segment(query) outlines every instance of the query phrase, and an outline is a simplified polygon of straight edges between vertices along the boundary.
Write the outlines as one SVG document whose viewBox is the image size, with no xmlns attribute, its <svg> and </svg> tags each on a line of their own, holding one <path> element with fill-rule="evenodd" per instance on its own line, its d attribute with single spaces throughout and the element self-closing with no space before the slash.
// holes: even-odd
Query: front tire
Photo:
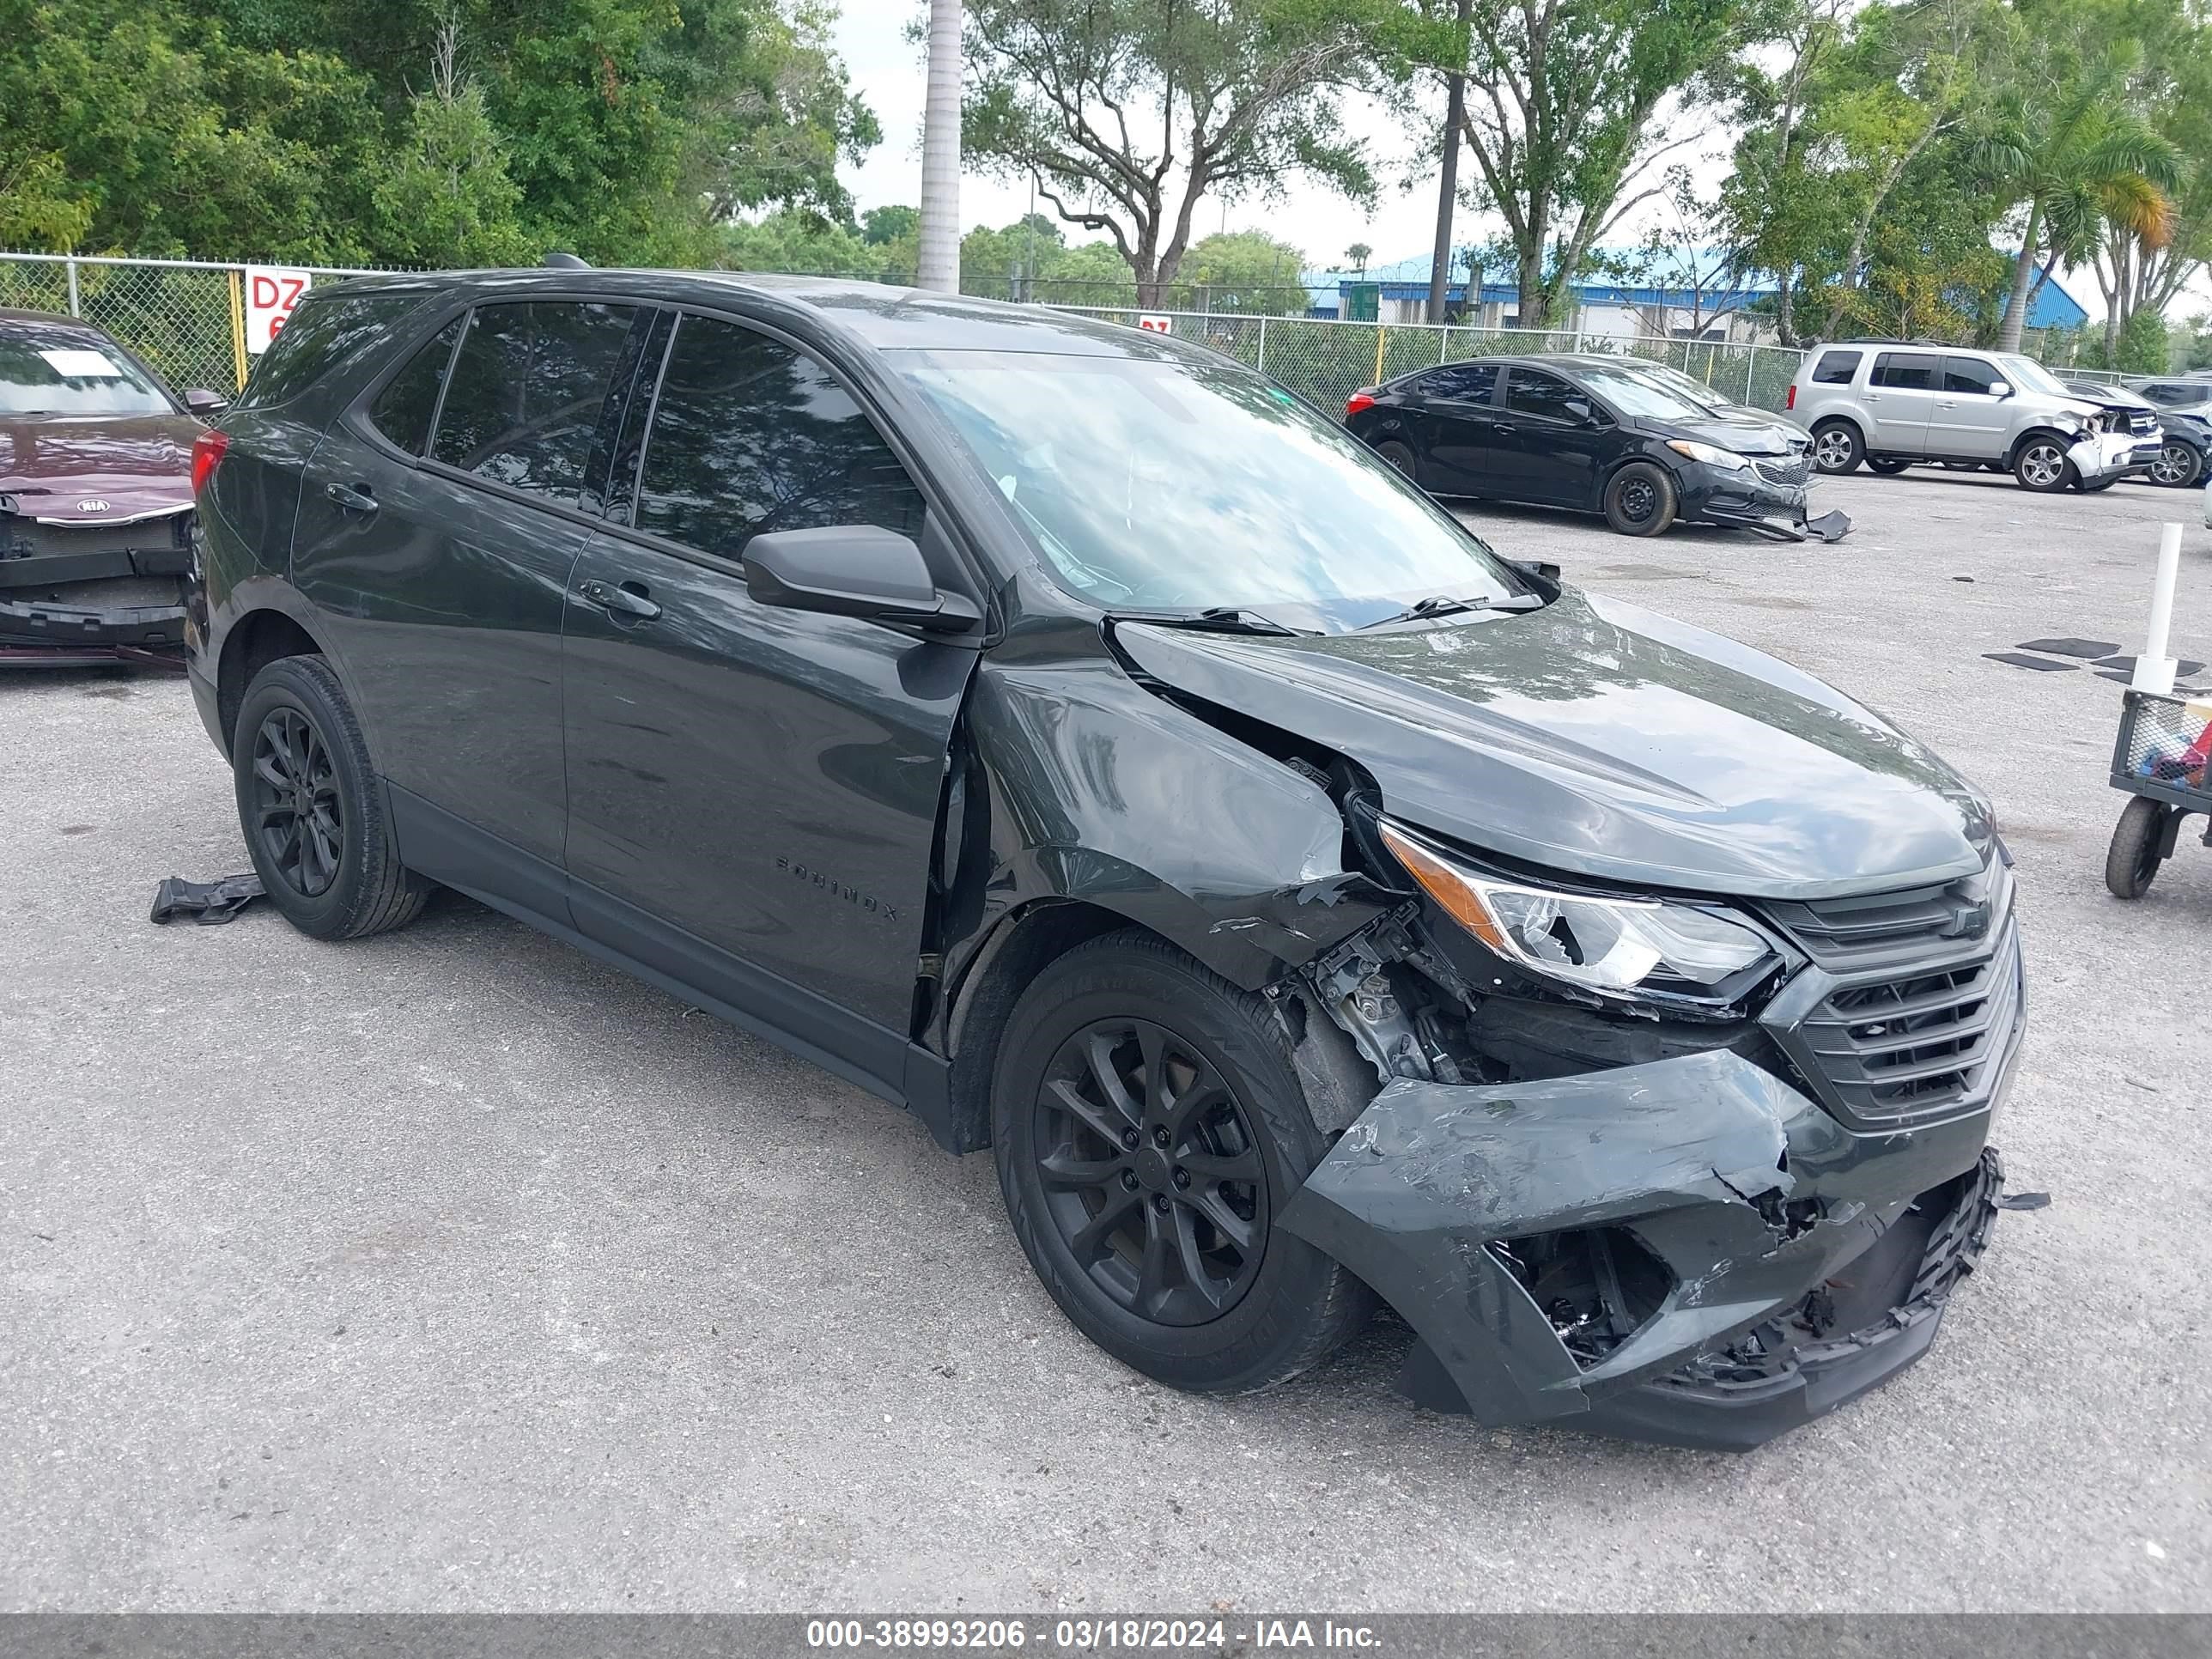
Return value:
<svg viewBox="0 0 2212 1659">
<path fill-rule="evenodd" d="M 1268 1388 L 1316 1364 L 1363 1323 L 1372 1305 L 1368 1290 L 1337 1262 L 1274 1224 L 1328 1148 L 1308 1109 L 1283 1036 L 1267 1006 L 1152 935 L 1131 929 L 1088 941 L 1047 966 L 1015 1006 L 993 1083 L 994 1156 L 1012 1227 L 1042 1285 L 1073 1324 L 1101 1348 L 1133 1370 L 1180 1389 L 1231 1395 Z"/>
<path fill-rule="evenodd" d="M 1678 507 L 1678 493 L 1674 479 L 1663 468 L 1649 462 L 1633 461 L 1620 468 L 1607 483 L 1603 496 L 1603 509 L 1609 526 L 1620 534 L 1644 538 L 1663 534 L 1674 520 Z"/>
<path fill-rule="evenodd" d="M 1912 463 L 1907 459 L 1887 456 L 1869 456 L 1866 464 L 1875 473 L 1886 476 L 1892 476 L 1904 472 Z"/>
<path fill-rule="evenodd" d="M 2161 449 L 2159 458 L 2153 463 L 2150 476 L 2156 483 L 2172 488 L 2189 489 L 2199 482 L 2204 465 L 2203 457 L 2193 447 L 2185 443 L 2168 442 Z"/>
<path fill-rule="evenodd" d="M 300 931 L 323 940 L 356 938 L 404 925 L 421 913 L 430 884 L 401 866 L 364 737 L 336 674 L 322 657 L 308 655 L 279 659 L 256 674 L 240 705 L 231 743 L 238 809 L 250 859 L 270 900 Z"/>
<path fill-rule="evenodd" d="M 1814 428 L 1814 463 L 1823 474 L 1838 475 L 1850 472 L 1858 466 L 1864 455 L 1863 443 L 1856 428 L 1847 421 L 1835 420 L 1821 423 Z"/>
<path fill-rule="evenodd" d="M 2036 493 L 2055 493 L 2066 489 L 2076 475 L 2066 455 L 2065 446 L 2054 437 L 2037 434 L 2024 441 L 2014 457 L 2012 469 L 2016 482 L 2022 488 Z"/>
</svg>

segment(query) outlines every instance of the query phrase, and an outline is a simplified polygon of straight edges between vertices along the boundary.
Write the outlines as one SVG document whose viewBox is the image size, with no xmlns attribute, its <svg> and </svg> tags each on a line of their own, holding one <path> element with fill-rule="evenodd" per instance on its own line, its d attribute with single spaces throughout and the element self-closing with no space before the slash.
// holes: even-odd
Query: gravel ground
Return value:
<svg viewBox="0 0 2212 1659">
<path fill-rule="evenodd" d="M 1642 1449 L 1551 1431 L 1495 1431 L 1411 1408 L 1389 1388 L 1406 1336 L 1380 1328 L 1316 1376 L 1232 1403 L 1177 1396 L 1122 1371 L 1064 1324 L 1008 1237 L 988 1157 L 948 1161 L 902 1113 L 494 914 L 449 898 L 410 930 L 343 947 L 313 944 L 263 908 L 222 928 L 152 928 L 144 915 L 156 879 L 244 868 L 228 780 L 178 681 L 100 672 L 21 673 L 1 682 L 0 945 L 0 1607 L 56 1609 L 1159 1608 L 1849 1610 L 2212 1609 L 2212 1392 L 2205 1387 L 2212 1170 L 2203 1121 L 2212 853 L 2189 842 L 2142 904 L 2107 897 L 2100 865 L 2120 800 L 2104 783 L 2119 691 L 2088 671 L 2034 674 L 1983 657 L 2050 635 L 2139 644 L 2159 519 L 2190 521 L 2182 653 L 2212 659 L 2212 553 L 2196 498 L 2130 484 L 2094 497 L 2031 498 L 1998 478 L 1927 472 L 1825 484 L 1859 526 L 1840 546 L 1777 546 L 1717 531 L 1627 541 L 1593 521 L 1503 509 L 1468 515 L 1508 555 L 1557 558 L 1574 581 L 1739 635 L 1831 678 L 1928 740 L 1992 791 L 2021 867 L 2032 977 L 2033 1029 L 1999 1135 L 2014 1187 L 2051 1192 L 2048 1210 L 2008 1215 L 1928 1360 L 1863 1402 L 1744 1457 Z"/>
</svg>

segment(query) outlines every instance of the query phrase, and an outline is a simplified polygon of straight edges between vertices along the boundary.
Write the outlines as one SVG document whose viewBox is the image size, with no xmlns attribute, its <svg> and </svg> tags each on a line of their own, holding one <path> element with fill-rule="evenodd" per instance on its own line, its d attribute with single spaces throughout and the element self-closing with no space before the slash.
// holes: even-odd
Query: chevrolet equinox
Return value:
<svg viewBox="0 0 2212 1659">
<path fill-rule="evenodd" d="M 188 623 L 193 694 L 231 769 L 250 857 L 277 909 L 310 936 L 343 940 L 409 922 L 435 884 L 453 888 L 764 1036 L 913 1113 L 948 1152 L 992 1149 L 1013 1233 L 1067 1318 L 1123 1363 L 1181 1389 L 1255 1390 L 1316 1364 L 1385 1302 L 1414 1329 L 1402 1386 L 1425 1405 L 1688 1445 L 1749 1447 L 1885 1381 L 1922 1353 L 1995 1218 L 2002 1176 L 1986 1136 L 2017 1051 L 2024 1009 L 2010 864 L 1982 796 L 1910 737 L 1824 684 L 1743 647 L 1501 558 L 1340 427 L 1259 375 L 1185 343 L 1048 311 L 816 279 L 571 269 L 367 278 L 313 292 L 194 458 L 198 533 Z"/>
</svg>

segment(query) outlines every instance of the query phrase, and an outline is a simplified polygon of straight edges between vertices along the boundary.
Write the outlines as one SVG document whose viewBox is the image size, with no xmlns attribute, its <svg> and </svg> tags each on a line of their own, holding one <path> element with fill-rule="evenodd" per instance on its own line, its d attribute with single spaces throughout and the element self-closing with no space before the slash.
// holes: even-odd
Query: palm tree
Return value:
<svg viewBox="0 0 2212 1659">
<path fill-rule="evenodd" d="M 930 0 L 916 286 L 953 294 L 959 290 L 958 182 L 961 167 L 961 10 L 959 0 Z"/>
<path fill-rule="evenodd" d="M 1354 267 L 1359 275 L 1364 276 L 1366 270 L 1367 263 L 1372 253 L 1371 246 L 1364 243 L 1355 243 L 1346 249 L 1345 256 L 1347 262 Z"/>
<path fill-rule="evenodd" d="M 2071 65 L 2070 84 L 2009 89 L 1996 100 L 1990 122 L 1969 147 L 1974 165 L 2002 198 L 2027 207 L 2027 217 L 2000 331 L 1999 349 L 2018 350 L 2039 253 L 2048 251 L 2051 269 L 2088 258 L 2107 219 L 2146 239 L 2164 236 L 2171 222 L 2170 192 L 2179 186 L 2184 165 L 2177 148 L 2124 104 L 2127 65 L 2107 58 Z"/>
</svg>

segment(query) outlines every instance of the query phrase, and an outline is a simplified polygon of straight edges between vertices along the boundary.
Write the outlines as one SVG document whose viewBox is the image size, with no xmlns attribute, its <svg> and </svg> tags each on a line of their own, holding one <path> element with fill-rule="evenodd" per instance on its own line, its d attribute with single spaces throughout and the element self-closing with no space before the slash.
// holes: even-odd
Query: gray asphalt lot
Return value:
<svg viewBox="0 0 2212 1659">
<path fill-rule="evenodd" d="M 1037 1286 L 1003 1223 L 989 1157 L 946 1160 L 912 1119 L 501 916 L 448 896 L 410 930 L 343 946 L 309 942 L 264 907 L 222 928 L 148 925 L 155 881 L 245 868 L 228 779 L 178 681 L 103 672 L 14 675 L 0 697 L 0 1607 L 74 1609 L 1161 1608 L 2212 1609 L 2211 1167 L 2204 1118 L 2212 852 L 2189 841 L 2140 905 L 2104 893 L 2101 861 L 2122 799 L 2104 782 L 2120 691 L 2087 671 L 2035 674 L 1982 657 L 2051 635 L 2139 645 L 2159 520 L 2187 521 L 2181 650 L 2212 659 L 2212 547 L 2197 498 L 2130 484 L 2094 497 L 2032 498 L 1997 477 L 1919 472 L 1821 486 L 1858 524 L 1842 545 L 1781 546 L 1705 530 L 1634 542 L 1590 521 L 1509 509 L 1467 514 L 1509 556 L 1556 557 L 1576 582 L 1735 635 L 1829 678 L 1931 743 L 1992 792 L 2021 868 L 2032 977 L 2029 1046 L 1998 1133 L 2014 1188 L 2049 1190 L 2049 1209 L 2008 1215 L 1928 1360 L 1863 1402 L 1741 1458 L 1638 1448 L 1556 1431 L 1495 1431 L 1411 1408 L 1389 1386 L 1405 1334 L 1382 1327 L 1324 1370 L 1272 1395 L 1227 1402 L 1176 1395 L 1121 1370 L 1073 1333 Z"/>
</svg>

